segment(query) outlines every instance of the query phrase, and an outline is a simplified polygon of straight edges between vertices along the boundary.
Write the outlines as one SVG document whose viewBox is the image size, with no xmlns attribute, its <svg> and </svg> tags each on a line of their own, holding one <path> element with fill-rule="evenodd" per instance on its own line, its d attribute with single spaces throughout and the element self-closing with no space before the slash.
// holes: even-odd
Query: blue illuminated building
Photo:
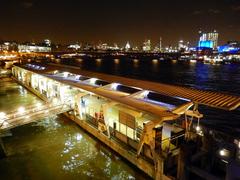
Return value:
<svg viewBox="0 0 240 180">
<path fill-rule="evenodd" d="M 228 45 L 222 45 L 224 46 L 219 46 L 218 48 L 218 52 L 221 53 L 227 52 L 228 53 L 238 53 L 236 52 L 240 51 L 240 48 L 238 47 L 232 47 Z"/>
<path fill-rule="evenodd" d="M 240 52 L 240 43 L 236 41 L 231 41 L 226 44 L 222 46 L 219 46 L 218 48 L 218 52 L 221 53 L 229 53 L 234 54 Z"/>
<path fill-rule="evenodd" d="M 198 47 L 201 48 L 213 48 L 213 41 L 208 40 L 206 41 L 199 41 Z"/>
</svg>

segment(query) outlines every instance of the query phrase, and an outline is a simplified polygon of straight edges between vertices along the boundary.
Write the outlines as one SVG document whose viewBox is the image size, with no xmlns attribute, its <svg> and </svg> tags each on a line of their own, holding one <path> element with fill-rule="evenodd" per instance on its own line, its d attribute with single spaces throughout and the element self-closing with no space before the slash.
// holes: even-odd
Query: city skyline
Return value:
<svg viewBox="0 0 240 180">
<path fill-rule="evenodd" d="M 82 42 L 98 43 L 99 41 L 106 42 L 110 44 L 116 43 L 120 45 L 125 45 L 127 41 L 134 45 L 139 45 L 146 39 L 151 39 L 152 44 L 157 44 L 161 36 L 164 46 L 175 45 L 180 40 L 189 41 L 193 45 L 197 44 L 199 30 L 208 31 L 218 30 L 220 34 L 219 44 L 222 44 L 229 40 L 239 40 L 240 25 L 237 23 L 240 16 L 240 3 L 235 0 L 212 0 L 210 1 L 204 0 L 200 2 L 192 2 L 188 0 L 178 1 L 159 2 L 154 0 L 150 1 L 119 1 L 113 2 L 106 0 L 101 2 L 94 0 L 90 2 L 78 2 L 74 0 L 69 2 L 43 1 L 32 0 L 11 2 L 4 0 L 1 4 L 0 9 L 0 13 L 4 18 L 1 23 L 0 35 L 0 39 L 6 40 L 29 41 L 39 41 L 48 38 L 57 43 Z"/>
</svg>

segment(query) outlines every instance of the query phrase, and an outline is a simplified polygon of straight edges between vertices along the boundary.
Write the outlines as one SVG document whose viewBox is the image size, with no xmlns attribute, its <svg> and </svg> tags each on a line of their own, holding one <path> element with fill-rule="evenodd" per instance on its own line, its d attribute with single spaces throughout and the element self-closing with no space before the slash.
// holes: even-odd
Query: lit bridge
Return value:
<svg viewBox="0 0 240 180">
<path fill-rule="evenodd" d="M 23 125 L 36 121 L 40 120 L 46 117 L 52 116 L 66 112 L 72 109 L 71 108 L 70 106 L 64 103 L 48 103 L 44 104 L 38 103 L 36 105 L 32 106 L 25 107 L 21 107 L 14 111 L 6 113 L 1 113 L 0 116 L 0 132 L 4 131 Z"/>
</svg>

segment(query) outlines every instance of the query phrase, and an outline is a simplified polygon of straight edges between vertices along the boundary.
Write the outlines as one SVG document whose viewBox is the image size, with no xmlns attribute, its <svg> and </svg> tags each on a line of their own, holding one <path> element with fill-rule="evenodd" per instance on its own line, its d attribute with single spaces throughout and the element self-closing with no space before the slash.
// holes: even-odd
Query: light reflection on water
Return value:
<svg viewBox="0 0 240 180">
<path fill-rule="evenodd" d="M 0 159 L 0 179 L 91 179 L 146 179 L 146 176 L 131 166 L 121 158 L 92 137 L 87 134 L 74 123 L 62 116 L 53 116 L 31 124 L 16 128 L 11 131 L 13 136 L 3 138 L 7 153 L 7 157 L 3 159 Z M 12 109 L 16 104 L 18 105 L 22 104 L 27 105 L 39 100 L 26 91 L 24 96 L 21 95 L 21 89 L 17 84 L 7 82 L 5 88 L 5 92 L 9 93 L 8 87 L 15 90 L 10 92 L 16 98 L 7 100 L 12 101 L 7 104 Z M 6 96 L 0 96 L 0 103 Z M 1 88 L 0 86 L 0 92 L 3 92 Z"/>
</svg>

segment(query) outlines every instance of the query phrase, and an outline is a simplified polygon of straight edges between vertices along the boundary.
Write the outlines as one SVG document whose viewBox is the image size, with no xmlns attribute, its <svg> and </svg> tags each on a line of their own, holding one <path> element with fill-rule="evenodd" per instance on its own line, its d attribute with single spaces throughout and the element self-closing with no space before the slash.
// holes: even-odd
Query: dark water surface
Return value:
<svg viewBox="0 0 240 180">
<path fill-rule="evenodd" d="M 171 61 L 162 61 L 158 59 L 146 58 L 147 57 L 138 59 L 123 57 L 116 59 L 111 57 L 107 57 L 100 59 L 83 57 L 85 58 L 67 59 L 61 59 L 61 63 L 68 65 L 73 65 L 81 67 L 81 69 L 110 74 L 126 77 L 171 84 L 183 85 L 186 86 L 206 90 L 210 90 L 229 93 L 231 94 L 240 95 L 240 64 L 224 64 L 218 65 L 206 64 L 199 62 L 186 62 L 173 60 Z M 223 131 L 234 136 L 240 137 L 240 109 L 229 112 L 200 106 L 200 112 L 204 113 L 204 118 L 202 119 L 202 123 L 206 124 L 210 127 Z"/>
</svg>

